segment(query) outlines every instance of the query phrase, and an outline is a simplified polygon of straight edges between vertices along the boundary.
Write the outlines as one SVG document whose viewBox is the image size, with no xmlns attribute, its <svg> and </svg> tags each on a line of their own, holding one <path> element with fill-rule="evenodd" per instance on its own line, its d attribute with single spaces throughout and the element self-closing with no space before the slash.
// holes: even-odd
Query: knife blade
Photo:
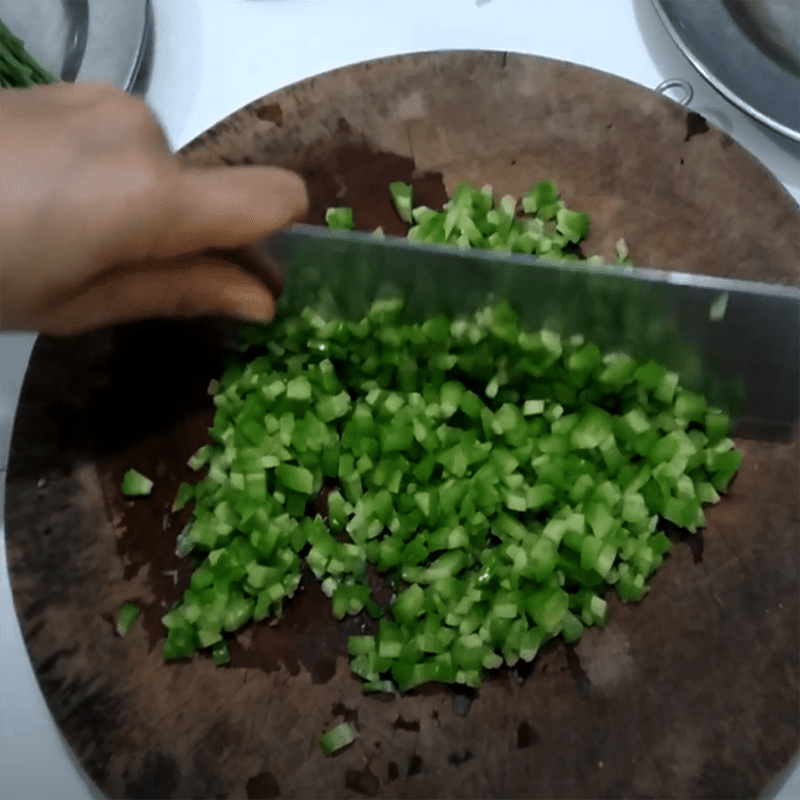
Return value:
<svg viewBox="0 0 800 800">
<path fill-rule="evenodd" d="M 800 288 L 644 268 L 620 268 L 576 262 L 555 262 L 538 257 L 418 243 L 400 238 L 331 230 L 316 226 L 295 225 L 262 242 L 260 250 L 283 265 L 286 280 L 281 306 L 290 313 L 298 313 L 309 305 L 328 317 L 361 318 L 376 298 L 398 294 L 406 299 L 405 318 L 418 322 L 439 311 L 455 317 L 469 315 L 489 303 L 508 300 L 526 329 L 548 328 L 564 336 L 581 335 L 605 352 L 624 352 L 639 360 L 651 359 L 678 373 L 684 386 L 703 392 L 710 401 L 732 415 L 738 436 L 758 438 L 786 438 L 794 434 L 800 415 Z"/>
</svg>

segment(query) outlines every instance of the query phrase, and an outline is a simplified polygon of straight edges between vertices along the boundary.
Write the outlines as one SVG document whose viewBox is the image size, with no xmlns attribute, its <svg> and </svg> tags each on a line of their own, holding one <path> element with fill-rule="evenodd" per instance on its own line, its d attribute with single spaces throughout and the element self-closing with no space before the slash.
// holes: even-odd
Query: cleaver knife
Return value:
<svg viewBox="0 0 800 800">
<path fill-rule="evenodd" d="M 309 305 L 328 318 L 361 319 L 375 299 L 392 295 L 405 297 L 405 318 L 416 322 L 440 311 L 454 317 L 467 316 L 489 303 L 509 301 L 526 329 L 548 328 L 564 336 L 581 335 L 605 352 L 624 352 L 639 360 L 653 359 L 679 374 L 683 385 L 704 393 L 709 401 L 732 415 L 735 435 L 752 438 L 787 439 L 796 432 L 800 411 L 800 288 L 659 270 L 546 260 L 538 257 L 418 243 L 404 239 L 297 224 L 260 243 L 261 253 L 277 260 L 283 269 L 284 288 L 280 303 L 284 311 L 297 314 Z"/>
</svg>

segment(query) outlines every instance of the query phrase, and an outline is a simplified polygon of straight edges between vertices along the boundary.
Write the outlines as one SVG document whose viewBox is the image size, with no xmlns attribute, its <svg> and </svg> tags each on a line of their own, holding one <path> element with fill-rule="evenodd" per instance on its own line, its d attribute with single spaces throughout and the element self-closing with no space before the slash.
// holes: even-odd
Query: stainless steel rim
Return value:
<svg viewBox="0 0 800 800">
<path fill-rule="evenodd" d="M 152 6 L 152 0 L 145 0 L 145 17 L 144 28 L 139 50 L 136 57 L 128 83 L 125 87 L 125 91 L 133 91 L 140 73 L 144 66 L 144 62 L 147 51 L 154 33 L 154 22 Z"/>
<path fill-rule="evenodd" d="M 124 74 L 117 75 L 114 82 L 127 90 L 133 85 L 140 66 L 147 36 L 148 4 L 149 0 L 127 0 L 123 2 L 116 0 L 91 0 L 87 41 L 81 67 L 76 78 L 78 82 L 89 80 L 109 80 L 111 76 L 107 67 L 108 62 L 107 53 L 110 38 L 117 32 L 123 40 L 129 35 L 136 43 L 130 63 Z M 86 65 L 93 65 L 93 72 L 86 73 Z"/>
</svg>

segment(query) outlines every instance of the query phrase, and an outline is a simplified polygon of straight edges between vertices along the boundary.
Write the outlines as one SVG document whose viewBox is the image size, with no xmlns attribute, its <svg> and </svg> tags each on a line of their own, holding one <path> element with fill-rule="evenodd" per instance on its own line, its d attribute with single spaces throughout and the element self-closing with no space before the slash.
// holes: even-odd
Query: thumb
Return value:
<svg viewBox="0 0 800 800">
<path fill-rule="evenodd" d="M 261 281 L 247 273 L 235 263 L 220 256 L 203 254 L 197 256 L 177 257 L 163 261 L 138 263 L 134 268 L 112 270 L 84 286 L 80 293 L 41 311 L 40 319 L 32 321 L 32 327 L 47 333 L 70 334 L 110 324 L 159 317 L 226 316 L 248 321 L 269 322 L 274 314 L 274 298 Z"/>
</svg>

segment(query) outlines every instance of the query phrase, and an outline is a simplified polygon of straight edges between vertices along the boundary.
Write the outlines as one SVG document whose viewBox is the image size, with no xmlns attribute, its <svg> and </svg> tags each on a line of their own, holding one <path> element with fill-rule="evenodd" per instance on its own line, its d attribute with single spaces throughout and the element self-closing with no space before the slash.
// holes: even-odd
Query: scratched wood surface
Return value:
<svg viewBox="0 0 800 800">
<path fill-rule="evenodd" d="M 709 513 L 704 536 L 677 544 L 641 605 L 612 603 L 609 627 L 587 632 L 574 649 L 553 643 L 526 669 L 497 670 L 476 695 L 430 686 L 400 697 L 363 696 L 347 665 L 345 637 L 365 624 L 360 617 L 338 624 L 310 576 L 278 625 L 255 624 L 233 639 L 231 664 L 219 670 L 204 656 L 185 664 L 163 664 L 161 614 L 182 594 L 191 566 L 174 555 L 174 540 L 189 512 L 168 513 L 177 484 L 192 476 L 184 462 L 206 438 L 211 413 L 205 386 L 220 371 L 231 327 L 217 321 L 155 322 L 120 327 L 72 339 L 39 338 L 34 350 L 15 423 L 7 487 L 7 546 L 15 603 L 41 689 L 66 740 L 89 775 L 109 797 L 239 798 L 276 797 L 752 797 L 762 792 L 797 752 L 800 740 L 798 555 L 800 551 L 799 443 L 740 442 L 745 461 L 729 495 Z M 413 180 L 421 201 L 436 204 L 458 180 L 492 183 L 498 192 L 519 193 L 536 180 L 555 179 L 570 206 L 590 212 L 594 224 L 587 250 L 612 256 L 614 242 L 623 234 L 641 263 L 800 284 L 800 215 L 778 183 L 730 138 L 663 98 L 621 79 L 569 64 L 515 54 L 455 52 L 399 57 L 346 68 L 271 94 L 224 120 L 184 149 L 182 156 L 190 164 L 276 163 L 302 171 L 312 195 L 311 221 L 320 222 L 327 205 L 352 205 L 360 227 L 402 233 L 386 194 L 389 180 Z M 344 719 L 355 721 L 361 735 L 352 747 L 327 760 L 316 747 L 320 731 Z M 153 496 L 129 503 L 119 493 L 120 476 L 131 465 L 158 477 Z M 113 634 L 113 615 L 127 599 L 143 605 L 142 620 L 124 640 Z"/>
</svg>

